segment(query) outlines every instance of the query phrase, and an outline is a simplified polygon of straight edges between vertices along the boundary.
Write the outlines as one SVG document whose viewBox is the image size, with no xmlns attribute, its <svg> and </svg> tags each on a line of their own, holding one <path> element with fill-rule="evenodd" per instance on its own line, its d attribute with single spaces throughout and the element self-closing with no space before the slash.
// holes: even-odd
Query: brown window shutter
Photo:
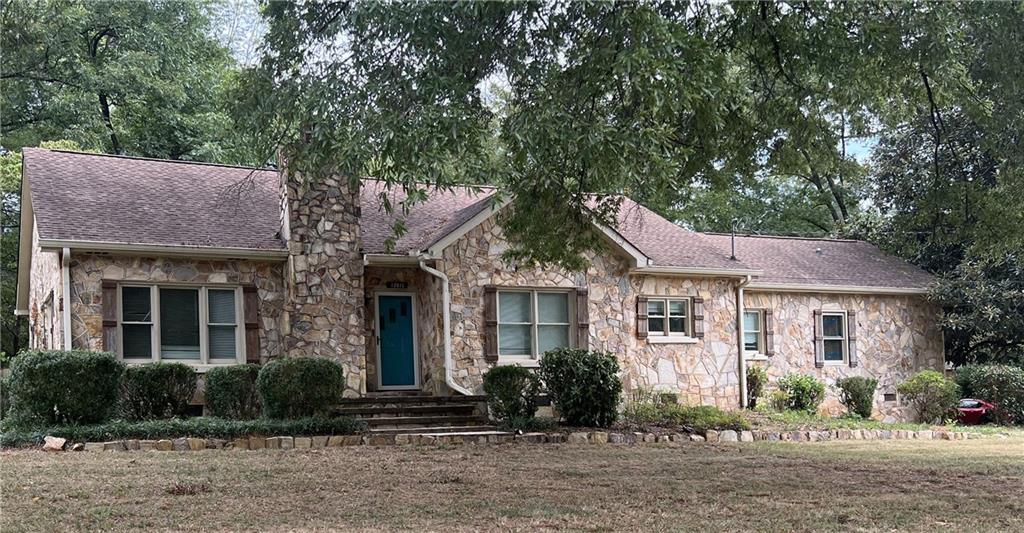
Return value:
<svg viewBox="0 0 1024 533">
<path fill-rule="evenodd" d="M 823 337 L 822 310 L 813 310 L 814 328 L 814 361 L 815 367 L 820 368 L 824 367 L 823 342 Z"/>
<path fill-rule="evenodd" d="M 856 310 L 847 310 L 848 336 L 848 344 L 849 366 L 852 367 L 857 367 L 859 364 L 856 342 Z"/>
<path fill-rule="evenodd" d="M 770 357 L 774 355 L 774 342 L 773 319 L 773 313 L 771 309 L 765 309 L 763 314 L 764 318 L 764 324 L 763 324 L 765 339 L 765 355 Z"/>
<path fill-rule="evenodd" d="M 640 295 L 641 296 L 637 296 L 637 321 L 636 326 L 638 338 L 645 339 L 648 337 L 648 314 L 647 316 L 648 297 Z"/>
<path fill-rule="evenodd" d="M 104 351 L 113 352 L 117 350 L 118 341 L 117 336 L 119 309 L 117 297 L 117 283 L 114 281 L 108 281 L 104 280 L 102 284 L 102 348 Z"/>
<path fill-rule="evenodd" d="M 695 338 L 702 339 L 704 338 L 704 298 L 696 297 L 692 299 L 693 305 L 693 326 L 694 330 L 693 335 Z"/>
<path fill-rule="evenodd" d="M 245 323 L 245 341 L 246 361 L 249 363 L 260 363 L 259 334 L 259 301 L 257 288 L 253 286 L 244 286 L 243 291 L 244 319 Z"/>
<path fill-rule="evenodd" d="M 492 285 L 484 286 L 484 359 L 489 363 L 496 363 L 498 360 L 498 330 L 497 307 L 497 287 Z"/>
<path fill-rule="evenodd" d="M 576 347 L 582 349 L 589 349 L 589 310 L 588 306 L 589 300 L 589 290 L 585 287 L 577 287 L 574 291 L 575 297 L 577 338 L 576 339 Z"/>
</svg>

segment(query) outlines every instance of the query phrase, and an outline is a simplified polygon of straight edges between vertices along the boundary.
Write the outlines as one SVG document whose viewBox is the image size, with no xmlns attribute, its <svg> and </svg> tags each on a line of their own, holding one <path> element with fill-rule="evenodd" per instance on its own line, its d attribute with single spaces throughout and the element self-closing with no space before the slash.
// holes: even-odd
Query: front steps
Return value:
<svg viewBox="0 0 1024 533">
<path fill-rule="evenodd" d="M 432 396 L 416 392 L 412 393 L 370 393 L 366 397 L 346 399 L 332 411 L 338 416 L 350 416 L 360 419 L 368 425 L 371 434 L 384 435 L 458 435 L 469 436 L 508 435 L 489 423 L 485 396 Z"/>
</svg>

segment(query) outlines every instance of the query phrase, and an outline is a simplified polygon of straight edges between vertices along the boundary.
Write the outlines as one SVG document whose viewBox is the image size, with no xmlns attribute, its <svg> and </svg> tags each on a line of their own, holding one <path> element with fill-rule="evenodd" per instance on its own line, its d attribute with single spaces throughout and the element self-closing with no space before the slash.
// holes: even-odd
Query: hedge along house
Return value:
<svg viewBox="0 0 1024 533">
<path fill-rule="evenodd" d="M 404 215 L 386 213 L 380 206 L 381 193 L 400 206 L 404 195 L 370 179 L 354 187 L 345 179 L 328 179 L 301 190 L 273 170 L 33 149 L 24 150 L 23 199 L 17 313 L 29 315 L 31 344 L 35 348 L 78 348 L 113 351 L 127 362 L 183 361 L 203 370 L 212 366 L 299 356 L 330 357 L 344 365 L 349 398 L 390 390 L 419 390 L 438 395 L 479 393 L 483 372 L 500 363 L 533 366 L 547 349 L 568 345 L 608 351 L 619 358 L 627 391 L 644 388 L 677 393 L 683 401 L 735 409 L 745 398 L 745 366 L 766 365 L 772 380 L 790 371 L 815 375 L 829 383 L 846 375 L 877 377 L 876 414 L 891 419 L 904 418 L 895 386 L 921 368 L 942 368 L 944 353 L 937 308 L 923 298 L 931 279 L 926 273 L 863 242 L 701 234 L 684 229 L 626 199 L 616 227 L 601 228 L 609 246 L 591 254 L 585 273 L 507 264 L 500 256 L 508 248 L 495 214 L 508 207 L 493 202 L 491 189 L 433 191 Z M 402 216 L 408 231 L 387 248 L 397 216 Z M 832 388 L 824 408 L 840 410 Z"/>
</svg>

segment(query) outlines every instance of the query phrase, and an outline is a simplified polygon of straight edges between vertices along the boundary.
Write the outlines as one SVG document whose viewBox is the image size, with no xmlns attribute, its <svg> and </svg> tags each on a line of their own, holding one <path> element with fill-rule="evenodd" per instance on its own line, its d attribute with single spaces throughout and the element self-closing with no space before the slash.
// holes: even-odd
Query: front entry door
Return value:
<svg viewBox="0 0 1024 533">
<path fill-rule="evenodd" d="M 413 300 L 411 295 L 380 294 L 377 303 L 378 315 L 377 319 L 379 355 L 379 384 L 381 389 L 417 389 L 417 367 L 416 362 Z"/>
</svg>

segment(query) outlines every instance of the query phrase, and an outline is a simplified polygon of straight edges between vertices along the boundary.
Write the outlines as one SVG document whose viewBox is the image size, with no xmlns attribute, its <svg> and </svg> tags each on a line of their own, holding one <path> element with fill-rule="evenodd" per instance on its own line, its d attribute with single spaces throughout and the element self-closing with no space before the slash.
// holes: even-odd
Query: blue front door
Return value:
<svg viewBox="0 0 1024 533">
<path fill-rule="evenodd" d="M 416 380 L 412 297 L 404 295 L 379 295 L 378 300 L 378 313 L 380 368 L 380 382 L 382 388 L 416 388 Z"/>
</svg>

